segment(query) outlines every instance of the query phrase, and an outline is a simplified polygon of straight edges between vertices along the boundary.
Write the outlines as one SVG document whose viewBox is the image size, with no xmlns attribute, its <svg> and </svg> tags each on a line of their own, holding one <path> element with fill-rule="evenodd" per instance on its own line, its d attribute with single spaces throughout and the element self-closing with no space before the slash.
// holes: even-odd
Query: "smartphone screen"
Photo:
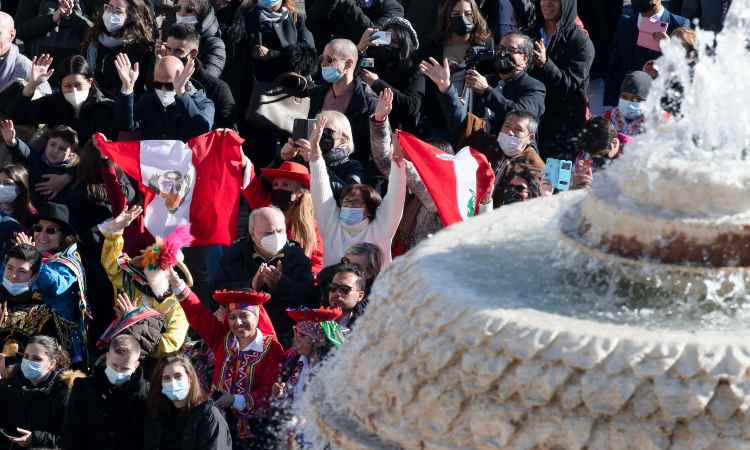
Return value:
<svg viewBox="0 0 750 450">
<path fill-rule="evenodd" d="M 360 60 L 360 67 L 365 68 L 374 68 L 375 64 L 374 59 L 372 58 L 365 57 Z"/>
<path fill-rule="evenodd" d="M 372 45 L 389 45 L 391 42 L 391 32 L 387 31 L 379 31 L 372 34 Z"/>
<path fill-rule="evenodd" d="M 298 118 L 293 121 L 292 140 L 304 139 L 308 139 L 310 134 L 311 133 L 315 123 L 315 119 L 306 119 Z"/>
</svg>

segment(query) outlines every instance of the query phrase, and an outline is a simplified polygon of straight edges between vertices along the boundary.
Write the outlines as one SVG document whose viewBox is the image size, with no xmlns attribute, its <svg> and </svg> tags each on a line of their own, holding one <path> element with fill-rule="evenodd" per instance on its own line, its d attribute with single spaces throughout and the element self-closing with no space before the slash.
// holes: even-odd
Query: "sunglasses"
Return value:
<svg viewBox="0 0 750 450">
<path fill-rule="evenodd" d="M 41 225 L 33 225 L 32 229 L 34 233 L 45 233 L 49 235 L 53 235 L 61 231 L 61 229 L 56 227 L 50 226 L 52 227 L 45 227 Z"/>
<path fill-rule="evenodd" d="M 154 89 L 159 89 L 167 91 L 172 91 L 174 90 L 174 86 L 172 82 L 164 82 L 152 81 L 151 84 Z"/>
<path fill-rule="evenodd" d="M 337 292 L 340 293 L 345 296 L 349 295 L 351 292 L 355 291 L 355 292 L 359 291 L 359 290 L 352 287 L 351 286 L 343 285 L 333 283 L 329 285 L 329 293 L 333 293 Z"/>
</svg>

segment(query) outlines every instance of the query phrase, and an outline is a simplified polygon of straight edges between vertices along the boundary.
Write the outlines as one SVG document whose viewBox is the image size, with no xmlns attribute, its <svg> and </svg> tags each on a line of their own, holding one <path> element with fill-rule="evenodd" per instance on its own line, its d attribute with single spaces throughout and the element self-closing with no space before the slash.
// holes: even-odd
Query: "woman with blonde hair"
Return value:
<svg viewBox="0 0 750 450">
<path fill-rule="evenodd" d="M 341 112 L 330 110 L 320 112 L 315 120 L 325 119 L 327 125 L 320 138 L 320 149 L 329 175 L 331 188 L 336 199 L 338 199 L 342 190 L 349 186 L 362 183 L 364 179 L 364 170 L 362 164 L 358 161 L 350 158 L 355 150 L 352 128 L 349 119 Z M 289 139 L 281 151 L 281 159 L 286 160 L 291 160 L 311 150 L 310 141 L 306 139 L 299 139 L 295 141 Z"/>
</svg>

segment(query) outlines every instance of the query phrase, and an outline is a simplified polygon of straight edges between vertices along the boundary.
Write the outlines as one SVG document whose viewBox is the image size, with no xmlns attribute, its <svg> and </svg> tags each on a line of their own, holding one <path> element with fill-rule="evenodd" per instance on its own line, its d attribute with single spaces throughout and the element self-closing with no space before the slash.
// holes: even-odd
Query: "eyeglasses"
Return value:
<svg viewBox="0 0 750 450">
<path fill-rule="evenodd" d="M 45 227 L 42 225 L 37 224 L 32 227 L 33 232 L 36 233 L 45 233 L 49 235 L 53 235 L 61 231 L 60 228 L 55 227 L 51 226 Z"/>
<path fill-rule="evenodd" d="M 354 288 L 350 286 L 333 283 L 329 285 L 329 293 L 333 293 L 337 292 L 343 294 L 341 295 L 347 296 L 352 292 L 358 292 L 359 290 Z"/>
<path fill-rule="evenodd" d="M 164 82 L 152 81 L 151 84 L 154 89 L 159 89 L 167 91 L 172 91 L 174 90 L 174 86 L 172 82 Z"/>
</svg>

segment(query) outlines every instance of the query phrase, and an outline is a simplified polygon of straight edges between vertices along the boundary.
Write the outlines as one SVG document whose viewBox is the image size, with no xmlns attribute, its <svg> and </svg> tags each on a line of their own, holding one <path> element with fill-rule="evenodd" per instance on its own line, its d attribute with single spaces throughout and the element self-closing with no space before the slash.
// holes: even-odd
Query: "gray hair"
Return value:
<svg viewBox="0 0 750 450">
<path fill-rule="evenodd" d="M 518 32 L 511 32 L 501 38 L 504 39 L 509 38 L 513 39 L 517 39 L 520 41 L 519 48 L 527 58 L 527 68 L 532 64 L 534 56 L 534 44 L 532 39 L 528 35 Z"/>
<path fill-rule="evenodd" d="M 527 119 L 529 123 L 528 128 L 530 133 L 536 134 L 538 130 L 539 123 L 535 116 L 527 111 L 516 110 L 507 113 L 504 120 L 506 120 L 510 117 L 516 117 L 520 119 Z"/>
<path fill-rule="evenodd" d="M 350 246 L 345 253 L 351 253 L 358 256 L 365 256 L 372 271 L 373 278 L 379 274 L 383 264 L 383 256 L 379 247 L 372 243 L 366 242 L 362 242 Z"/>
<path fill-rule="evenodd" d="M 355 65 L 357 64 L 359 53 L 356 44 L 348 39 L 338 38 L 330 41 L 326 46 L 330 46 L 333 52 L 336 56 L 341 57 L 347 59 L 352 59 Z"/>
<path fill-rule="evenodd" d="M 263 208 L 254 209 L 250 214 L 248 220 L 248 232 L 251 236 L 254 228 L 254 223 L 257 217 L 258 216 L 266 212 L 273 211 L 281 216 L 285 221 L 285 216 L 283 212 L 278 208 L 274 206 L 261 207 Z"/>
</svg>

